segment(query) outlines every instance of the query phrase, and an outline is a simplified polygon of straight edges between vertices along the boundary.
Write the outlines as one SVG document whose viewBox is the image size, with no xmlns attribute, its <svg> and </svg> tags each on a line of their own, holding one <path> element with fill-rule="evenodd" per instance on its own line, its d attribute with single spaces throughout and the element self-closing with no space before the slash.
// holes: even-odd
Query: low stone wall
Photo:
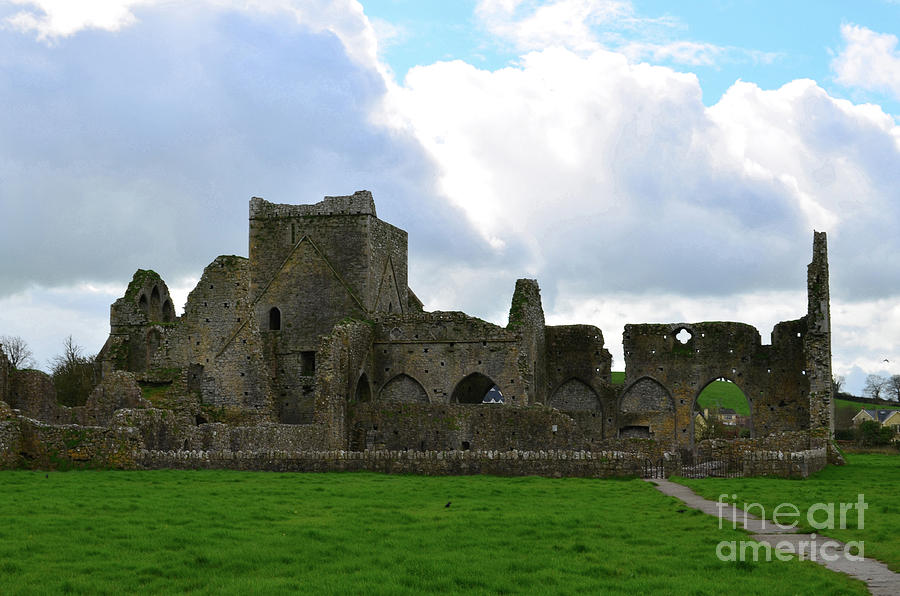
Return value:
<svg viewBox="0 0 900 596">
<path fill-rule="evenodd" d="M 774 451 L 789 453 L 794 452 L 800 452 L 825 446 L 824 440 L 811 438 L 807 431 L 792 431 L 778 433 L 756 438 L 728 439 L 713 439 L 703 441 L 697 444 L 697 456 L 702 457 L 727 457 L 732 458 L 739 457 L 748 452 L 765 451 L 769 452 Z"/>
<path fill-rule="evenodd" d="M 0 469 L 7 469 L 17 467 L 20 448 L 21 434 L 18 420 L 8 420 L 6 421 L 0 421 Z"/>
<path fill-rule="evenodd" d="M 95 427 L 75 425 L 50 425 L 28 418 L 20 417 L 14 421 L 0 423 L 0 460 L 7 468 L 55 469 L 86 468 L 131 469 L 136 468 L 135 459 L 142 446 L 140 436 L 136 429 Z"/>
<path fill-rule="evenodd" d="M 589 413 L 576 419 L 567 414 L 547 407 L 537 406 L 520 408 L 497 404 L 426 404 L 383 402 L 353 404 L 349 417 L 352 448 L 399 451 L 412 450 L 426 451 L 461 450 L 470 449 L 474 451 L 499 450 L 535 451 L 540 449 L 602 451 L 606 446 L 602 439 L 602 415 L 591 418 Z"/>
<path fill-rule="evenodd" d="M 145 451 L 138 454 L 137 461 L 144 468 L 263 470 L 289 472 L 371 471 L 394 474 L 443 475 L 467 475 L 486 474 L 504 476 L 587 477 L 597 478 L 641 476 L 648 462 L 645 458 L 622 452 L 595 452 L 556 450 L 546 451 L 391 451 L 381 450 L 354 452 L 348 451 L 306 451 L 298 452 L 276 451 Z M 677 454 L 668 454 L 662 463 L 668 476 L 680 469 L 680 460 Z"/>
<path fill-rule="evenodd" d="M 823 447 L 795 452 L 771 451 L 755 451 L 743 453 L 743 460 L 744 466 L 743 473 L 744 477 L 757 476 L 775 476 L 787 478 L 805 478 L 825 468 L 827 464 L 827 450 Z"/>
<path fill-rule="evenodd" d="M 325 429 L 320 425 L 293 425 L 269 423 L 249 426 L 232 426 L 221 423 L 204 423 L 197 426 L 193 420 L 170 410 L 151 408 L 117 410 L 113 418 L 113 426 L 132 427 L 140 434 L 144 449 L 159 451 L 213 451 L 234 450 L 254 451 L 261 450 L 298 451 L 320 449 L 325 441 Z"/>
<path fill-rule="evenodd" d="M 111 427 L 50 425 L 22 416 L 0 421 L 0 469 L 8 468 L 219 469 L 312 472 L 341 471 L 370 471 L 399 474 L 446 475 L 488 474 L 501 476 L 606 477 L 689 475 L 690 471 L 680 453 L 663 451 L 659 444 L 651 440 L 621 439 L 606 441 L 603 450 L 395 450 L 320 450 L 326 431 L 321 425 L 290 425 L 272 424 L 235 428 L 220 423 L 190 425 L 170 411 L 151 409 L 117 411 Z M 741 476 L 807 477 L 827 466 L 827 447 L 816 444 L 811 449 L 791 450 L 751 449 L 745 444 L 710 443 L 707 447 L 709 459 L 727 459 Z M 793 443 L 798 437 L 768 437 L 756 445 Z"/>
</svg>

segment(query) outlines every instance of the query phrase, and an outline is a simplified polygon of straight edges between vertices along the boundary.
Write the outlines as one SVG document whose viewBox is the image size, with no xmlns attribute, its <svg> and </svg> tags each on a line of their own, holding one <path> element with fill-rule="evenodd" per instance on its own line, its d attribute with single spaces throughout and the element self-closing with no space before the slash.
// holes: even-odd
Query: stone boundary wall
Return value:
<svg viewBox="0 0 900 596">
<path fill-rule="evenodd" d="M 769 451 L 759 451 L 747 452 L 743 454 L 743 476 L 747 477 L 756 476 L 774 476 L 790 478 L 805 478 L 827 467 L 827 450 L 824 446 L 819 448 L 795 452 Z"/>
<path fill-rule="evenodd" d="M 697 454 L 701 457 L 722 457 L 739 458 L 749 452 L 800 452 L 825 446 L 825 440 L 811 437 L 807 431 L 789 431 L 756 438 L 732 439 L 713 439 L 700 442 L 697 446 Z"/>
<path fill-rule="evenodd" d="M 597 478 L 641 476 L 647 459 L 630 453 L 610 451 L 596 452 L 559 450 L 541 451 L 391 451 L 384 450 L 350 451 L 337 450 L 327 451 L 154 451 L 142 450 L 137 456 L 138 466 L 147 469 L 222 469 L 297 472 L 369 471 L 396 474 L 441 475 L 469 475 L 486 474 L 502 476 L 587 477 Z M 662 462 L 668 475 L 680 470 L 680 459 L 676 453 L 668 453 Z"/>
<path fill-rule="evenodd" d="M 321 430 L 311 426 L 291 433 L 285 425 L 270 425 L 264 429 L 246 428 L 228 428 L 218 424 L 204 425 L 190 443 L 205 443 L 209 449 L 147 450 L 140 429 L 132 427 L 89 427 L 74 425 L 49 425 L 27 418 L 0 421 L 0 468 L 53 469 L 85 468 L 118 469 L 226 469 L 250 471 L 309 472 L 369 471 L 394 474 L 532 476 L 602 478 L 681 475 L 686 469 L 678 452 L 651 452 L 636 444 L 622 444 L 627 450 L 578 451 L 574 450 L 507 450 L 402 451 L 374 450 L 357 451 L 296 449 Z M 827 447 L 819 446 L 801 451 L 746 450 L 738 455 L 743 476 L 773 476 L 789 478 L 805 478 L 827 466 Z M 264 444 L 276 439 L 287 449 L 232 450 L 228 447 L 257 442 Z"/>
<path fill-rule="evenodd" d="M 608 478 L 643 476 L 649 466 L 658 467 L 665 476 L 680 475 L 682 471 L 681 457 L 675 452 L 667 452 L 656 462 L 637 454 L 617 451 L 598 452 L 561 450 L 539 451 L 390 451 L 385 450 L 349 451 L 338 450 L 326 451 L 156 451 L 142 450 L 136 457 L 138 466 L 147 469 L 218 469 L 302 472 L 368 471 L 396 474 L 439 475 L 476 475 Z M 788 478 L 805 478 L 825 467 L 827 460 L 825 447 L 801 452 L 753 452 L 744 454 L 743 476 L 774 476 Z"/>
</svg>

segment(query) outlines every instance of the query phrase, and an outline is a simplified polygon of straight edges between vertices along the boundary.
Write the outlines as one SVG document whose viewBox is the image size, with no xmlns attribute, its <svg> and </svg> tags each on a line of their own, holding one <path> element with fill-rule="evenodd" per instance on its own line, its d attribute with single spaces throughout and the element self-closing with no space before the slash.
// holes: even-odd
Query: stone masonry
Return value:
<svg viewBox="0 0 900 596">
<path fill-rule="evenodd" d="M 423 462 L 442 461 L 441 453 L 619 453 L 610 460 L 576 455 L 578 474 L 638 469 L 641 460 L 679 461 L 698 451 L 693 427 L 696 398 L 711 381 L 725 378 L 737 384 L 749 400 L 753 441 L 795 433 L 783 453 L 811 453 L 830 439 L 833 422 L 827 251 L 824 233 L 814 233 L 813 259 L 808 274 L 809 309 L 805 317 L 777 324 L 767 345 L 755 328 L 742 323 L 716 322 L 625 325 L 625 385 L 611 383 L 611 357 L 600 329 L 590 325 L 547 326 L 536 280 L 519 279 L 513 291 L 507 326 L 498 326 L 460 312 L 427 312 L 408 285 L 407 233 L 378 219 L 371 192 L 362 191 L 308 205 L 281 205 L 254 198 L 250 201 L 249 257 L 219 256 L 206 268 L 178 317 L 165 282 L 154 271 L 138 269 L 123 296 L 110 307 L 110 336 L 97 358 L 101 383 L 82 409 L 58 406 L 50 379 L 35 371 L 14 371 L 0 358 L 0 399 L 21 422 L 7 428 L 7 443 L 34 447 L 36 438 L 53 434 L 41 425 L 79 425 L 112 431 L 91 435 L 92 447 L 107 445 L 117 437 L 144 450 L 144 455 L 91 455 L 90 462 L 128 461 L 130 465 L 182 465 L 178 452 L 200 453 L 225 467 L 252 467 L 263 451 L 288 454 L 265 468 L 352 469 L 379 458 L 344 457 L 329 468 L 319 461 L 327 452 L 431 453 L 426 459 L 412 457 L 397 469 L 492 470 L 530 457 L 534 463 L 520 469 L 576 473 L 557 456 L 455 459 L 449 467 Z M 254 454 L 236 464 L 224 452 Z M 752 451 L 764 443 L 743 442 L 734 447 Z M 205 467 L 192 456 L 182 461 L 186 467 Z"/>
</svg>

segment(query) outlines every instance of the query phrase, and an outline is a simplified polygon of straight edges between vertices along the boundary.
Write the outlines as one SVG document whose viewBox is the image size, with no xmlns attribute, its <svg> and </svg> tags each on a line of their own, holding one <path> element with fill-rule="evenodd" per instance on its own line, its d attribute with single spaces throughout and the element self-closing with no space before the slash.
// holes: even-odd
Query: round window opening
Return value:
<svg viewBox="0 0 900 596">
<path fill-rule="evenodd" d="M 692 338 L 692 334 L 686 329 L 682 328 L 675 336 L 675 337 L 681 344 L 685 344 Z"/>
</svg>

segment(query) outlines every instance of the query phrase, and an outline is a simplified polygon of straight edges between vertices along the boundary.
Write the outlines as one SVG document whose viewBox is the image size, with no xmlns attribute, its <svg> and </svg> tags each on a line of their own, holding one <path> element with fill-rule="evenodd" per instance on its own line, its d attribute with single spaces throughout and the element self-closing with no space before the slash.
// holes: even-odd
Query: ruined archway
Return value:
<svg viewBox="0 0 900 596">
<path fill-rule="evenodd" d="M 167 298 L 164 302 L 162 306 L 162 322 L 167 323 L 172 323 L 175 319 L 175 314 L 173 305 L 170 299 Z"/>
<path fill-rule="evenodd" d="M 458 382 L 451 395 L 451 402 L 465 404 L 474 404 L 491 403 L 495 401 L 494 396 L 498 393 L 503 396 L 495 382 L 484 374 L 475 372 L 470 374 Z M 492 391 L 496 388 L 496 392 Z"/>
<path fill-rule="evenodd" d="M 142 293 L 139 298 L 138 305 L 142 312 L 149 318 L 149 303 L 146 294 Z"/>
<path fill-rule="evenodd" d="M 619 436 L 626 436 L 676 440 L 676 421 L 674 401 L 668 390 L 656 380 L 650 377 L 642 377 L 628 386 L 623 393 L 619 403 Z"/>
<path fill-rule="evenodd" d="M 726 377 L 717 377 L 706 383 L 696 395 L 693 402 L 691 421 L 691 435 L 694 440 L 721 438 L 729 439 L 754 436 L 752 416 L 752 404 L 749 398 L 738 385 Z"/>
<path fill-rule="evenodd" d="M 156 321 L 161 320 L 161 301 L 160 292 L 158 286 L 154 285 L 151 292 L 149 310 L 151 320 Z"/>
<path fill-rule="evenodd" d="M 596 392 L 586 383 L 576 378 L 571 378 L 560 385 L 553 393 L 549 401 L 551 406 L 560 410 L 567 411 L 599 411 L 601 407 L 599 398 Z"/>
<path fill-rule="evenodd" d="M 391 379 L 384 385 L 379 393 L 379 400 L 384 401 L 391 401 L 409 403 L 428 403 L 427 393 L 421 384 L 411 377 L 405 374 L 399 374 Z"/>
<path fill-rule="evenodd" d="M 367 375 L 363 373 L 358 380 L 357 383 L 354 395 L 354 401 L 359 402 L 367 402 L 371 401 L 371 389 Z"/>
</svg>

